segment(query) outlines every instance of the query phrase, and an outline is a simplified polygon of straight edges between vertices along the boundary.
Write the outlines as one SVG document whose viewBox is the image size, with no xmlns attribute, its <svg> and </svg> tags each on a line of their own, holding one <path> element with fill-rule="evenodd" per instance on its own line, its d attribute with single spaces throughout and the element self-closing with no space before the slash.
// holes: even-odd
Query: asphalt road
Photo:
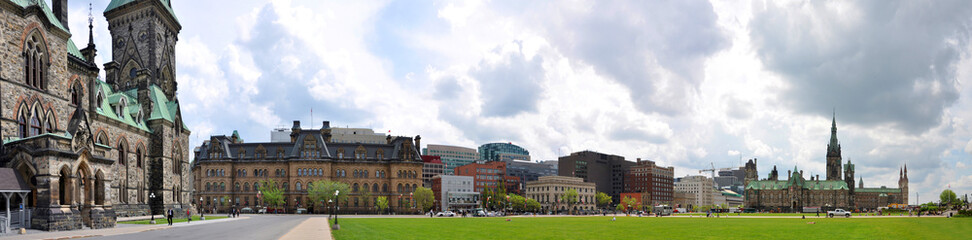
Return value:
<svg viewBox="0 0 972 240">
<path fill-rule="evenodd" d="M 187 226 L 175 227 L 167 229 L 142 232 L 130 234 L 91 238 L 85 239 L 110 239 L 129 240 L 133 239 L 140 240 L 162 239 L 169 240 L 218 239 L 278 239 L 302 222 L 312 216 L 306 215 L 301 216 L 295 215 L 249 215 L 249 219 L 243 219 L 217 223 L 201 224 L 197 226 Z"/>
</svg>

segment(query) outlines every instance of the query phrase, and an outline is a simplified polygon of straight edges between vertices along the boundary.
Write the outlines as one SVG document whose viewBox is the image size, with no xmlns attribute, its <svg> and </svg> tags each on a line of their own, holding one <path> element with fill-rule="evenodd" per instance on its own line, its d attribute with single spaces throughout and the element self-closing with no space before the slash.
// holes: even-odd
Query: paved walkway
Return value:
<svg viewBox="0 0 972 240">
<path fill-rule="evenodd" d="M 117 224 L 115 228 L 78 230 L 51 232 L 35 230 L 23 235 L 3 235 L 2 240 L 37 239 L 68 239 L 92 237 L 100 237 L 151 231 L 174 228 L 216 223 L 245 219 L 248 217 L 241 217 L 239 218 L 227 218 L 214 220 L 196 221 L 189 223 L 184 222 L 180 223 L 174 223 L 172 227 L 166 224 L 152 225 L 130 224 Z M 164 219 L 157 219 L 158 220 L 165 221 Z"/>
<path fill-rule="evenodd" d="M 282 240 L 316 239 L 333 239 L 330 229 L 328 221 L 326 217 L 313 217 L 305 220 L 280 238 Z"/>
</svg>

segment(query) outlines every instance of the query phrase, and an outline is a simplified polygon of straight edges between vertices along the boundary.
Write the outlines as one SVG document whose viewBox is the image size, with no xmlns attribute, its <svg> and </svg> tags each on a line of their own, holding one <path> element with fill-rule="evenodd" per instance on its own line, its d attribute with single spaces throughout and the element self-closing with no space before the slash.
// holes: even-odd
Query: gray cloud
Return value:
<svg viewBox="0 0 972 240">
<path fill-rule="evenodd" d="M 708 1 L 635 1 L 631 2 L 595 2 L 588 11 L 578 13 L 553 7 L 547 7 L 559 12 L 551 19 L 534 19 L 538 22 L 548 22 L 550 26 L 543 30 L 554 47 L 570 57 L 593 66 L 596 71 L 629 88 L 630 95 L 639 110 L 646 113 L 657 113 L 676 115 L 686 111 L 684 103 L 695 95 L 704 77 L 704 63 L 709 56 L 727 46 L 729 41 L 715 22 L 717 17 Z M 660 72 L 671 72 L 671 76 L 660 76 Z M 550 18 L 545 15 L 538 15 L 537 18 Z M 655 65 L 664 69 L 652 69 Z"/>
<path fill-rule="evenodd" d="M 470 72 L 471 76 L 480 82 L 482 96 L 484 103 L 482 115 L 496 117 L 508 117 L 524 112 L 531 112 L 536 111 L 538 100 L 543 91 L 540 84 L 544 77 L 544 71 L 542 66 L 543 60 L 540 56 L 535 56 L 531 59 L 526 59 L 522 52 L 522 46 L 520 42 L 513 42 L 519 48 L 514 52 L 503 52 L 502 46 L 495 48 L 494 52 L 502 55 L 503 60 L 497 63 L 488 62 L 484 60 L 480 62 L 476 68 Z"/>
<path fill-rule="evenodd" d="M 799 112 L 829 116 L 833 106 L 844 121 L 857 124 L 889 124 L 912 133 L 923 132 L 940 123 L 944 109 L 952 105 L 959 97 L 959 88 L 956 76 L 956 65 L 962 56 L 967 56 L 970 36 L 969 26 L 972 21 L 972 5 L 965 1 L 841 1 L 838 5 L 820 0 L 787 6 L 778 6 L 772 1 L 765 8 L 757 7 L 750 25 L 754 48 L 765 66 L 770 70 L 780 73 L 791 87 L 780 94 L 785 103 Z M 846 9 L 834 9 L 836 5 Z"/>
</svg>

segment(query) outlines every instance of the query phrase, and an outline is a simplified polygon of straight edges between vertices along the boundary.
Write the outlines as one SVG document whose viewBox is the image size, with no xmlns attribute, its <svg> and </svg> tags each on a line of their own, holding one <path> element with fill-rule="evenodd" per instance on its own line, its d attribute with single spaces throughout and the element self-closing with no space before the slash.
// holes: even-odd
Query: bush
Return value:
<svg viewBox="0 0 972 240">
<path fill-rule="evenodd" d="M 958 217 L 972 217 L 972 210 L 959 210 L 957 215 L 954 216 Z"/>
</svg>

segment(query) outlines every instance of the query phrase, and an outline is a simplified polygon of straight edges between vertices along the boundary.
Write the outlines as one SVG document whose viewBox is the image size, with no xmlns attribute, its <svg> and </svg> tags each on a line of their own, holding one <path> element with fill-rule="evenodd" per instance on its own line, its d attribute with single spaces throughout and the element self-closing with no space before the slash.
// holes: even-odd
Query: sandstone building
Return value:
<svg viewBox="0 0 972 240">
<path fill-rule="evenodd" d="M 748 160 L 745 166 L 746 175 L 745 180 L 745 206 L 749 208 L 795 212 L 802 211 L 804 207 L 819 207 L 824 211 L 835 208 L 868 210 L 894 203 L 901 204 L 907 204 L 909 190 L 906 166 L 899 173 L 898 188 L 888 188 L 883 186 L 879 188 L 864 188 L 863 183 L 855 188 L 855 165 L 849 161 L 842 165 L 841 147 L 837 138 L 836 118 L 834 118 L 831 131 L 831 138 L 827 148 L 827 168 L 825 181 L 819 176 L 808 176 L 795 167 L 792 171 L 788 171 L 785 180 L 781 180 L 775 166 L 766 179 L 757 180 L 757 159 Z"/>
<path fill-rule="evenodd" d="M 0 65 L 0 125 L 3 142 L 0 166 L 16 169 L 32 189 L 24 203 L 31 216 L 30 227 L 45 230 L 72 230 L 84 227 L 99 228 L 114 227 L 116 216 L 148 215 L 151 210 L 159 214 L 166 208 L 176 208 L 177 213 L 187 204 L 190 187 L 186 165 L 189 130 L 182 122 L 179 103 L 176 97 L 175 47 L 181 27 L 168 0 L 112 0 L 104 12 L 112 40 L 109 62 L 104 64 L 105 80 L 98 78 L 100 68 L 94 61 L 97 51 L 93 42 L 91 17 L 87 28 L 70 31 L 66 0 L 52 0 L 52 9 L 42 0 L 0 0 L 0 53 L 3 61 Z M 84 34 L 87 29 L 88 41 L 82 50 L 69 38 L 76 33 Z M 21 200 L 13 198 L 14 205 Z"/>
<path fill-rule="evenodd" d="M 299 208 L 307 208 L 321 213 L 319 206 L 316 210 L 308 197 L 307 188 L 313 182 L 319 180 L 339 181 L 347 184 L 352 188 L 347 201 L 340 203 L 340 211 L 348 213 L 376 213 L 375 202 L 380 195 L 388 198 L 390 210 L 399 213 L 416 211 L 410 194 L 422 184 L 422 172 L 423 162 L 418 151 L 421 137 L 400 137 L 386 136 L 384 141 L 379 143 L 368 142 L 334 141 L 329 121 L 324 121 L 321 129 L 302 129 L 299 121 L 294 121 L 290 134 L 290 142 L 244 142 L 235 131 L 231 136 L 213 136 L 196 149 L 192 169 L 195 191 L 193 199 L 203 209 L 215 209 L 222 211 L 232 208 L 257 208 L 267 206 L 258 196 L 259 183 L 264 180 L 273 179 L 283 191 L 284 201 L 281 207 L 284 211 L 292 213 Z"/>
</svg>

